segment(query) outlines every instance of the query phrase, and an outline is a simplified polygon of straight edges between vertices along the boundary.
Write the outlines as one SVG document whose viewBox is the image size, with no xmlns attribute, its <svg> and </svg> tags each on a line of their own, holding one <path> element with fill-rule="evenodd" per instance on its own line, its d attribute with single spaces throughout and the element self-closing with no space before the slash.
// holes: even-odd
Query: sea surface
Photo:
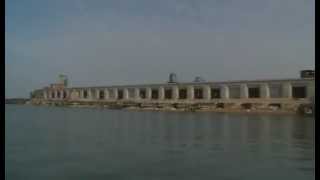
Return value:
<svg viewBox="0 0 320 180">
<path fill-rule="evenodd" d="M 234 113 L 205 113 L 133 111 L 113 110 L 94 108 L 46 107 L 40 107 L 25 105 L 5 105 L 5 176 L 7 180 L 168 180 L 263 180 L 308 180 L 315 179 L 314 138 L 314 118 L 290 115 L 253 115 Z"/>
</svg>

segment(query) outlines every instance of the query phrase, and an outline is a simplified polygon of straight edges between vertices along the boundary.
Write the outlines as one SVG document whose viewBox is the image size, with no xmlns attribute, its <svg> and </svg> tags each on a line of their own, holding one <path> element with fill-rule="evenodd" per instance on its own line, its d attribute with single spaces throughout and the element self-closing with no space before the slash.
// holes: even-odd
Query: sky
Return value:
<svg viewBox="0 0 320 180">
<path fill-rule="evenodd" d="M 5 92 L 6 98 L 19 97 L 29 97 L 30 92 L 56 82 L 59 74 L 67 74 L 70 86 L 99 86 L 154 83 L 162 83 L 168 80 L 169 73 L 176 73 L 179 81 L 193 81 L 196 76 L 200 76 L 209 81 L 245 80 L 283 78 L 298 78 L 300 69 L 314 69 L 315 59 L 315 4 L 314 0 L 172 0 L 17 0 L 6 0 L 5 25 Z"/>
</svg>

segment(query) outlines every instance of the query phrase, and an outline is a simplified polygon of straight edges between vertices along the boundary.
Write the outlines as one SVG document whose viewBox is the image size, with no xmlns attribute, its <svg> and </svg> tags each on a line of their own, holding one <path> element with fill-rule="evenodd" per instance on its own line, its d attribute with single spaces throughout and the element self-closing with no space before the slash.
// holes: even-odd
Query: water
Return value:
<svg viewBox="0 0 320 180">
<path fill-rule="evenodd" d="M 270 180 L 297 179 L 301 180 L 314 179 L 314 119 L 309 117 L 303 117 L 287 115 L 255 115 L 211 113 L 155 112 L 142 112 L 100 109 L 79 108 L 38 107 L 15 105 L 7 105 L 5 118 L 5 167 L 7 180 L 36 180 L 40 179 L 53 180 L 75 179 L 79 180 L 98 179 L 117 180 L 127 179 L 134 180 L 146 180 L 169 179 L 186 180 L 190 179 L 249 180 Z"/>
</svg>

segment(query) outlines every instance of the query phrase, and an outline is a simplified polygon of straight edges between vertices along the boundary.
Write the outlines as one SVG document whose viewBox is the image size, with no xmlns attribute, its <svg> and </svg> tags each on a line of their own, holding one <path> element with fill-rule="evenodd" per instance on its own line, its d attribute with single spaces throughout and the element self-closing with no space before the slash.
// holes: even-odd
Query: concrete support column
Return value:
<svg viewBox="0 0 320 180">
<path fill-rule="evenodd" d="M 95 97 L 94 95 L 95 99 L 99 100 L 100 98 L 100 89 L 95 89 Z"/>
<path fill-rule="evenodd" d="M 126 87 L 123 91 L 123 97 L 126 101 L 127 100 L 129 99 L 129 92 L 127 88 Z"/>
<path fill-rule="evenodd" d="M 76 90 L 70 89 L 69 94 L 69 99 L 73 100 L 78 99 L 79 99 L 80 96 L 78 94 Z"/>
<path fill-rule="evenodd" d="M 248 88 L 247 84 L 241 84 L 240 87 L 240 98 L 248 98 L 249 96 L 248 92 Z"/>
<path fill-rule="evenodd" d="M 48 92 L 47 91 L 43 91 L 43 95 L 44 99 L 48 99 Z"/>
<path fill-rule="evenodd" d="M 204 96 L 204 100 L 210 100 L 211 98 L 211 89 L 209 85 L 205 85 L 203 88 Z"/>
<path fill-rule="evenodd" d="M 63 96 L 65 90 L 60 90 L 60 100 L 63 100 L 64 99 Z"/>
<path fill-rule="evenodd" d="M 194 87 L 192 86 L 188 86 L 187 89 L 187 99 L 190 100 L 194 100 Z"/>
<path fill-rule="evenodd" d="M 146 87 L 146 99 L 150 100 L 152 96 L 152 90 L 149 86 L 147 89 Z"/>
<path fill-rule="evenodd" d="M 70 99 L 71 92 L 72 91 L 68 89 L 67 91 L 66 89 L 66 99 Z"/>
<path fill-rule="evenodd" d="M 260 85 L 261 98 L 270 98 L 270 89 L 268 84 L 266 83 Z"/>
<path fill-rule="evenodd" d="M 80 91 L 79 95 L 80 99 L 84 99 L 84 90 L 82 89 L 78 90 Z"/>
<path fill-rule="evenodd" d="M 164 100 L 165 96 L 165 92 L 164 87 L 159 87 L 159 100 Z"/>
<path fill-rule="evenodd" d="M 229 87 L 226 85 L 222 85 L 221 88 L 221 98 L 224 99 L 229 99 L 230 95 L 229 91 Z"/>
<path fill-rule="evenodd" d="M 135 88 L 134 91 L 134 98 L 135 100 L 139 100 L 140 98 L 140 89 L 139 88 Z"/>
<path fill-rule="evenodd" d="M 287 82 L 283 84 L 282 87 L 282 92 L 283 98 L 292 98 L 292 84 L 289 82 Z"/>
<path fill-rule="evenodd" d="M 50 91 L 47 91 L 47 99 L 51 99 L 51 96 Z"/>
<path fill-rule="evenodd" d="M 87 90 L 88 95 L 88 99 L 91 100 L 92 100 L 92 90 L 90 89 Z"/>
<path fill-rule="evenodd" d="M 314 81 L 307 84 L 307 98 L 313 100 L 314 100 L 315 94 L 315 82 Z"/>
<path fill-rule="evenodd" d="M 104 99 L 107 100 L 109 99 L 109 90 L 107 89 L 104 90 L 105 95 Z"/>
<path fill-rule="evenodd" d="M 53 99 L 58 99 L 58 91 L 56 90 L 54 91 L 55 95 L 55 98 Z"/>
<path fill-rule="evenodd" d="M 78 98 L 81 100 L 83 98 L 82 93 L 83 95 L 83 91 L 81 90 L 76 91 L 78 92 Z"/>
<path fill-rule="evenodd" d="M 118 89 L 116 88 L 113 89 L 114 99 L 118 99 Z"/>
<path fill-rule="evenodd" d="M 173 86 L 172 89 L 172 100 L 178 100 L 179 98 L 179 90 L 178 86 Z"/>
</svg>

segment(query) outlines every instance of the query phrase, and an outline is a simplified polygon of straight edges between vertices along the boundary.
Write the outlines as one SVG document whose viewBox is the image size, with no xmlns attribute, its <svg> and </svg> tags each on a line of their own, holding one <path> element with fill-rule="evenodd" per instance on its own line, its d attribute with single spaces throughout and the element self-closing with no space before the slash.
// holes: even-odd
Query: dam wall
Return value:
<svg viewBox="0 0 320 180">
<path fill-rule="evenodd" d="M 150 84 L 138 85 L 105 86 L 89 87 L 66 87 L 62 85 L 56 84 L 34 91 L 32 98 L 34 102 L 47 103 L 61 102 L 68 103 L 108 104 L 129 105 L 143 107 L 154 107 L 165 106 L 181 107 L 195 105 L 201 106 L 208 109 L 222 109 L 226 108 L 241 109 L 279 109 L 295 111 L 302 105 L 314 103 L 315 89 L 315 82 L 313 78 L 300 78 L 298 79 L 259 80 L 247 81 L 206 82 L 176 83 Z"/>
</svg>

